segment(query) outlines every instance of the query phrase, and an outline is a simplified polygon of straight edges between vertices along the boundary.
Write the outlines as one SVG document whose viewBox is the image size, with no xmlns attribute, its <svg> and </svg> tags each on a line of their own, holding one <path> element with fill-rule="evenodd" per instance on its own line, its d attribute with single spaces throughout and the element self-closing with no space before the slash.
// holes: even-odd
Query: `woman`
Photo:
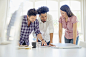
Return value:
<svg viewBox="0 0 86 57">
<path fill-rule="evenodd" d="M 64 39 L 65 37 L 65 43 L 72 43 L 77 45 L 78 44 L 79 34 L 77 30 L 77 24 L 78 20 L 77 22 L 77 17 L 72 13 L 68 5 L 63 5 L 62 7 L 61 5 L 60 11 L 62 16 L 60 17 L 59 22 L 59 42 L 61 43 L 62 32 L 62 28 L 66 29 L 65 30 L 65 34 Z"/>
</svg>

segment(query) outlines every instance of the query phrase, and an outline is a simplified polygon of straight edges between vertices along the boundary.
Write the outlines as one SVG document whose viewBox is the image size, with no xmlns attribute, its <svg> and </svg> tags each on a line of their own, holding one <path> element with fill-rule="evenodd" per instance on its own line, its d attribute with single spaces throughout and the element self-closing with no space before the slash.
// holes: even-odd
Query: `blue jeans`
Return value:
<svg viewBox="0 0 86 57">
<path fill-rule="evenodd" d="M 72 43 L 73 45 L 73 39 L 68 39 L 64 37 L 65 39 L 65 43 Z M 78 44 L 79 36 L 78 36 L 76 40 L 76 46 Z"/>
<path fill-rule="evenodd" d="M 48 45 L 50 44 L 50 40 L 48 43 L 47 41 L 47 45 Z M 41 42 L 39 39 L 38 42 Z M 46 42 L 46 41 L 45 40 L 45 42 Z M 44 46 L 44 45 L 43 44 L 43 46 Z"/>
</svg>

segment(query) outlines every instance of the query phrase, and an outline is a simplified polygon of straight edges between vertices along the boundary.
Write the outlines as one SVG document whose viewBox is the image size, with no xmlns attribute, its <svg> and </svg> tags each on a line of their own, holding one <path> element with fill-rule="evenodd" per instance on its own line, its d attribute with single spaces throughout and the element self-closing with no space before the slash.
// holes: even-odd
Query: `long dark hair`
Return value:
<svg viewBox="0 0 86 57">
<path fill-rule="evenodd" d="M 67 13 L 68 17 L 70 17 L 74 16 L 74 15 L 70 9 L 68 5 L 64 5 L 62 6 L 61 6 L 60 10 L 65 11 Z"/>
</svg>

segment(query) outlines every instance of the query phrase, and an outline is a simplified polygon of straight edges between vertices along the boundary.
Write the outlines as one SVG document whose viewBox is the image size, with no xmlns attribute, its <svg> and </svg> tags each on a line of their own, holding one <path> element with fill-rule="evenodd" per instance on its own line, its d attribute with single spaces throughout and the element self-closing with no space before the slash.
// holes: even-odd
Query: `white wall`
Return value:
<svg viewBox="0 0 86 57">
<path fill-rule="evenodd" d="M 1 40 L 0 43 L 5 37 L 4 38 L 5 33 L 4 35 L 5 30 L 4 32 L 5 26 L 6 17 L 7 9 L 7 4 L 8 6 L 7 1 L 9 0 L 0 0 L 0 40 Z M 1 39 L 1 38 L 2 38 L 3 39 Z"/>
<path fill-rule="evenodd" d="M 84 39 L 86 42 L 86 0 L 83 0 L 83 6 L 84 4 L 83 9 L 83 13 L 84 13 L 83 17 L 84 21 L 83 19 L 84 27 Z"/>
</svg>

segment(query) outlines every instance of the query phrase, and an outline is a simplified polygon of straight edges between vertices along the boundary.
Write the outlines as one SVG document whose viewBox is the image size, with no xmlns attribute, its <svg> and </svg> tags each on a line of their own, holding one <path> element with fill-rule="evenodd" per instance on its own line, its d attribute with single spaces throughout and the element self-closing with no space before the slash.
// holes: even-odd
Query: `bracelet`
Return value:
<svg viewBox="0 0 86 57">
<path fill-rule="evenodd" d="M 40 40 L 43 41 L 45 39 Z"/>
</svg>

